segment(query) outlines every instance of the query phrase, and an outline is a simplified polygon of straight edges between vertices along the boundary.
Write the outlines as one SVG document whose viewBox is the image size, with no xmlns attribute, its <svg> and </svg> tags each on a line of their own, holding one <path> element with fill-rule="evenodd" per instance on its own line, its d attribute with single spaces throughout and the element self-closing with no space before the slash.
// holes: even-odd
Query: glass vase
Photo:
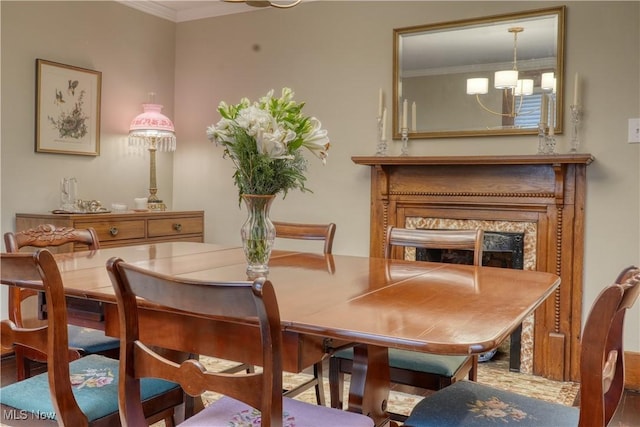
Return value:
<svg viewBox="0 0 640 427">
<path fill-rule="evenodd" d="M 242 195 L 247 211 L 248 216 L 241 229 L 242 244 L 247 262 L 247 275 L 251 278 L 262 276 L 266 276 L 269 270 L 268 264 L 272 248 L 275 238 L 275 227 L 269 217 L 271 204 L 275 198 L 275 195 L 253 195 L 246 194 Z"/>
</svg>

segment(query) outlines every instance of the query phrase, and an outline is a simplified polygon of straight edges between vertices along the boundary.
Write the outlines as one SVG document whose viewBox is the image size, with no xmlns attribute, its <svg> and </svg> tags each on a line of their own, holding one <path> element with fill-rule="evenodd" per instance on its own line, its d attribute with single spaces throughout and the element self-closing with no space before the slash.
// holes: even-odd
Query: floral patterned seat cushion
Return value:
<svg viewBox="0 0 640 427">
<path fill-rule="evenodd" d="M 561 427 L 569 426 L 574 427 L 578 426 L 579 408 L 551 403 L 537 399 L 508 392 L 474 382 L 466 381 L 459 381 L 424 399 L 415 406 L 404 425 L 405 427 L 500 426 L 507 424 L 512 424 L 522 427 L 542 427 L 546 426 Z"/>
<path fill-rule="evenodd" d="M 310 404 L 289 398 L 283 398 L 283 427 L 335 427 L 339 426 L 350 427 L 370 427 L 374 425 L 372 419 L 363 415 L 322 406 Z M 260 411 L 229 397 L 223 397 L 208 406 L 202 411 L 180 424 L 179 427 L 239 427 L 260 426 Z"/>
<path fill-rule="evenodd" d="M 70 375 L 74 395 L 79 406 L 90 422 L 118 411 L 118 393 L 119 361 L 98 355 L 88 355 L 70 363 Z M 55 419 L 55 413 L 50 396 L 47 372 L 9 385 L 0 389 L 0 403 L 21 410 L 27 411 L 42 417 Z M 149 378 L 141 380 L 141 387 L 142 401 L 180 386 L 174 383 L 163 380 Z"/>
</svg>

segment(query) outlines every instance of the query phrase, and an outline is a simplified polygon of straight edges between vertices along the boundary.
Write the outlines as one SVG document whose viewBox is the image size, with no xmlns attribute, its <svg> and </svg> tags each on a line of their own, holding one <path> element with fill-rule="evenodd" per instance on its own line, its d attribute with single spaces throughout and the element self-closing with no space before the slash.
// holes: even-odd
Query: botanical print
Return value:
<svg viewBox="0 0 640 427">
<path fill-rule="evenodd" d="M 50 115 L 47 117 L 53 128 L 57 130 L 60 138 L 68 138 L 79 139 L 84 137 L 88 131 L 87 121 L 89 117 L 83 109 L 84 97 L 86 92 L 83 88 L 76 94 L 79 83 L 79 80 L 68 80 L 68 88 L 64 91 L 56 87 L 53 103 L 57 106 L 57 118 Z"/>
<path fill-rule="evenodd" d="M 89 155 L 99 155 L 100 121 L 101 72 L 53 62 L 37 58 L 37 75 L 36 152 Z"/>
<path fill-rule="evenodd" d="M 470 411 L 478 414 L 477 417 L 490 418 L 498 421 L 502 421 L 506 423 L 512 421 L 521 421 L 527 418 L 528 414 L 514 406 L 502 401 L 496 397 L 491 397 L 490 399 L 485 401 L 477 400 L 473 403 L 469 403 Z"/>
<path fill-rule="evenodd" d="M 114 382 L 114 373 L 109 369 L 100 369 L 90 368 L 79 372 L 72 373 L 70 376 L 72 386 L 78 389 L 81 389 L 85 387 L 90 388 L 101 388 Z"/>
</svg>

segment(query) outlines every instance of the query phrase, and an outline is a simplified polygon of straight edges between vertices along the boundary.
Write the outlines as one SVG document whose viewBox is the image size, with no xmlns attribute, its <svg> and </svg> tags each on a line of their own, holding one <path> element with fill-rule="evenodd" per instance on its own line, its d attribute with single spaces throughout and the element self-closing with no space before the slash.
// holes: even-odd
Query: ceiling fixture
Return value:
<svg viewBox="0 0 640 427">
<path fill-rule="evenodd" d="M 156 171 L 156 154 L 157 150 L 171 152 L 176 151 L 176 141 L 174 125 L 170 119 L 161 113 L 163 106 L 153 102 L 155 94 L 149 93 L 150 102 L 143 104 L 144 112 L 135 117 L 131 123 L 129 133 L 129 145 L 134 146 L 142 146 L 149 150 L 150 156 L 150 184 L 148 200 L 148 208 L 151 210 L 158 210 L 162 211 L 166 210 L 166 205 L 157 196 Z"/>
<path fill-rule="evenodd" d="M 533 79 L 519 79 L 519 74 L 517 66 L 517 40 L 518 34 L 524 31 L 524 27 L 509 27 L 508 32 L 513 34 L 514 39 L 513 48 L 513 66 L 511 70 L 506 70 L 496 71 L 494 75 L 494 88 L 503 90 L 503 102 L 506 112 L 498 112 L 491 109 L 484 105 L 479 95 L 488 94 L 488 78 L 471 78 L 467 79 L 467 94 L 471 95 L 475 95 L 478 102 L 483 109 L 493 114 L 506 117 L 515 117 L 521 113 L 520 109 L 522 106 L 522 97 L 533 94 L 533 88 L 534 84 Z M 520 97 L 520 101 L 516 109 L 516 98 Z"/>
<path fill-rule="evenodd" d="M 290 8 L 295 6 L 299 4 L 302 0 L 285 1 L 281 2 L 277 2 L 262 0 L 223 0 L 229 2 L 233 2 L 238 3 L 243 2 L 250 6 L 259 7 L 266 7 L 270 6 L 278 8 Z"/>
</svg>

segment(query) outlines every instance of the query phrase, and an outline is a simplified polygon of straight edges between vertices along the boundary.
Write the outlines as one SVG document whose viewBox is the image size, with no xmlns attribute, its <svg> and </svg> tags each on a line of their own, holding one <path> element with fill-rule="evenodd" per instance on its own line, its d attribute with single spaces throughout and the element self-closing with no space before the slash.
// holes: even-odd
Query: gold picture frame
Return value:
<svg viewBox="0 0 640 427">
<path fill-rule="evenodd" d="M 100 151 L 100 120 L 101 82 L 102 72 L 58 63 L 41 59 L 36 59 L 36 141 L 35 152 L 98 156 Z"/>
</svg>

